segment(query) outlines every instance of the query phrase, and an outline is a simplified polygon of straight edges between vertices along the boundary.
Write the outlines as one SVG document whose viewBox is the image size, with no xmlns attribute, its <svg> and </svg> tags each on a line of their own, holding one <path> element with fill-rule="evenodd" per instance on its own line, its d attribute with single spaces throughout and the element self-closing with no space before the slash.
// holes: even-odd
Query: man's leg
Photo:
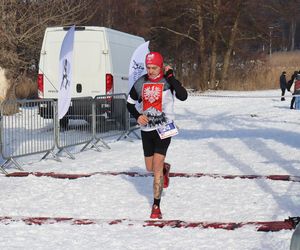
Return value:
<svg viewBox="0 0 300 250">
<path fill-rule="evenodd" d="M 163 172 L 164 178 L 164 188 L 168 188 L 169 184 L 169 174 L 171 166 L 169 163 L 164 162 Z"/>
<path fill-rule="evenodd" d="M 162 140 L 159 137 L 156 131 L 146 132 L 142 132 L 142 138 L 144 154 L 145 158 L 144 158 L 147 171 L 153 172 L 154 176 L 153 183 L 153 193 L 154 199 L 150 218 L 162 218 L 160 207 L 160 201 L 164 183 L 163 171 L 164 165 L 165 156 L 169 145 L 171 141 L 171 138 L 169 138 Z"/>
<path fill-rule="evenodd" d="M 286 99 L 284 98 L 285 92 L 285 88 L 284 90 L 282 87 L 281 92 L 282 90 L 281 101 L 284 101 Z"/>
<path fill-rule="evenodd" d="M 293 96 L 291 101 L 290 108 L 290 109 L 294 109 L 295 97 L 296 96 Z"/>
<path fill-rule="evenodd" d="M 160 199 L 161 197 L 162 192 L 163 188 L 163 168 L 165 156 L 161 154 L 155 153 L 153 157 L 153 166 L 154 178 L 153 187 L 154 199 Z"/>
<path fill-rule="evenodd" d="M 163 169 L 165 157 L 164 155 L 156 153 L 154 153 L 154 155 L 149 157 L 145 157 L 145 163 L 147 171 L 152 172 L 154 173 L 153 188 L 154 199 L 160 199 L 162 191 L 163 185 Z"/>
<path fill-rule="evenodd" d="M 163 175 L 163 167 L 165 156 L 161 154 L 155 153 L 154 154 L 152 158 L 152 167 L 154 175 L 153 184 L 153 193 L 154 199 L 151 213 L 150 218 L 157 219 L 161 219 L 162 215 L 160 209 L 160 204 L 161 196 L 163 188 L 163 180 L 164 182 Z M 148 163 L 149 164 L 150 160 L 145 157 L 145 161 L 149 160 Z M 150 166 L 148 166 L 147 169 L 150 169 Z"/>
<path fill-rule="evenodd" d="M 154 156 L 152 156 L 146 157 L 145 155 L 145 162 L 146 168 L 148 172 L 153 172 L 153 160 Z"/>
</svg>

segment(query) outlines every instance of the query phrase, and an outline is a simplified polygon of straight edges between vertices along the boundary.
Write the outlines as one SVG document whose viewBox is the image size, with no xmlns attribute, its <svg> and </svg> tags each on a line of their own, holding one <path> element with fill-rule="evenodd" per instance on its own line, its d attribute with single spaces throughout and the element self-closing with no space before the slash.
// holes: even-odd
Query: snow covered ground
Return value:
<svg viewBox="0 0 300 250">
<path fill-rule="evenodd" d="M 255 174 L 259 175 L 286 174 L 300 176 L 300 111 L 289 109 L 290 99 L 280 102 L 279 90 L 269 91 L 239 92 L 211 92 L 206 96 L 190 96 L 186 102 L 175 101 L 176 120 L 181 133 L 173 138 L 166 160 L 172 165 L 171 172 L 223 174 Z M 247 226 L 234 230 L 190 228 L 152 227 L 143 227 L 141 223 L 110 225 L 104 222 L 92 225 L 72 225 L 68 223 L 59 223 L 39 225 L 26 225 L 22 220 L 6 224 L 0 222 L 0 249 L 167 249 L 223 249 L 280 250 L 288 249 L 293 230 L 284 230 L 277 232 L 257 232 L 254 226 Z M 102 220 L 127 219 L 141 222 L 149 219 L 152 201 L 152 177 L 141 177 L 98 175 L 73 180 L 31 176 L 20 178 L 8 178 L 2 175 L 0 185 L 1 190 L 0 197 L 1 202 L 0 216 L 61 217 Z M 170 220 L 221 222 L 238 222 L 283 220 L 291 216 L 300 216 L 300 182 L 278 181 L 263 179 L 227 179 L 206 177 L 196 178 L 172 177 L 170 181 L 170 186 L 163 194 L 161 205 L 164 220 Z M 75 154 L 75 160 L 63 156 L 61 163 L 50 158 L 40 161 L 39 154 L 19 159 L 25 171 L 76 173 L 89 173 L 101 171 L 133 171 L 145 173 L 141 141 L 131 136 L 132 141 L 124 140 L 118 142 L 113 139 L 107 140 L 111 149 L 104 149 L 100 152 L 89 150 Z M 219 98 L 214 95 L 232 96 Z M 11 168 L 7 172 L 19 171 Z"/>
</svg>

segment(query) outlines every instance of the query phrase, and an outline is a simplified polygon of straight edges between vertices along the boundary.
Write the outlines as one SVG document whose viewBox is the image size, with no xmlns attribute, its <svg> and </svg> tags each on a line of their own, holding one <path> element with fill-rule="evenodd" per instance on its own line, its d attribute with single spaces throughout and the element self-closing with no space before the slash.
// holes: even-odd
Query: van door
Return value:
<svg viewBox="0 0 300 250">
<path fill-rule="evenodd" d="M 93 96 L 105 94 L 106 82 L 105 83 L 106 61 L 106 56 L 105 52 L 107 49 L 105 43 L 104 36 L 104 32 L 100 30 L 94 30 L 87 28 L 84 30 L 79 30 L 75 32 L 74 45 L 73 64 L 74 69 L 73 74 L 73 97 L 88 96 Z"/>
<path fill-rule="evenodd" d="M 73 76 L 72 97 L 94 96 L 98 95 L 105 94 L 105 79 L 106 63 L 107 65 L 105 51 L 107 51 L 104 36 L 104 32 L 101 30 L 85 28 L 86 29 L 75 29 L 73 53 Z M 61 27 L 59 28 L 49 28 L 45 34 L 43 48 L 41 52 L 40 65 L 40 71 L 44 76 L 44 98 L 58 98 L 58 92 L 60 84 L 58 83 L 59 77 L 59 56 L 62 43 L 63 40 L 67 31 Z"/>
</svg>

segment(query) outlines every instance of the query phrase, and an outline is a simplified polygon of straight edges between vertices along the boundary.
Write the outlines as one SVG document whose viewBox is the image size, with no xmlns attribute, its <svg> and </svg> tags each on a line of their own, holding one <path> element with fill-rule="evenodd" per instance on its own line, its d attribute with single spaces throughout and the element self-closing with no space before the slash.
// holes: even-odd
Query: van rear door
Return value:
<svg viewBox="0 0 300 250">
<path fill-rule="evenodd" d="M 104 38 L 104 31 L 91 28 L 76 28 L 74 39 L 73 62 L 73 78 L 72 97 L 93 96 L 103 94 L 105 94 L 105 72 L 106 58 L 105 51 L 107 51 Z M 58 83 L 59 75 L 59 56 L 62 42 L 67 31 L 60 27 L 58 28 L 49 28 L 46 30 L 41 53 L 40 64 L 40 71 L 44 76 L 44 98 L 58 98 L 58 92 L 60 84 Z"/>
<path fill-rule="evenodd" d="M 85 30 L 80 30 L 75 32 L 74 51 L 74 60 L 73 83 L 73 97 L 88 96 L 92 96 L 105 94 L 106 89 L 106 85 L 105 72 L 107 71 L 106 52 L 107 50 L 103 30 L 95 30 L 91 28 L 85 28 Z"/>
</svg>

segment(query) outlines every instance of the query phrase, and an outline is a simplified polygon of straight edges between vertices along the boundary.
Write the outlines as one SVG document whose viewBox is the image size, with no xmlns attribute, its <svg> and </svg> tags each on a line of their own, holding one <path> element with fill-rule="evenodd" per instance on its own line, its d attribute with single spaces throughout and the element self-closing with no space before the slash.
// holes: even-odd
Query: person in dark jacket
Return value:
<svg viewBox="0 0 300 250">
<path fill-rule="evenodd" d="M 147 73 L 139 78 L 133 85 L 129 93 L 127 101 L 127 109 L 137 121 L 141 128 L 142 143 L 143 147 L 146 169 L 154 174 L 153 185 L 153 193 L 154 199 L 150 218 L 155 219 L 162 219 L 162 214 L 160 208 L 160 201 L 163 188 L 167 187 L 169 182 L 168 175 L 171 166 L 165 162 L 165 157 L 171 141 L 171 136 L 179 132 L 173 122 L 174 116 L 173 110 L 175 97 L 182 101 L 187 100 L 187 92 L 180 82 L 175 78 L 173 70 L 170 66 L 163 66 L 163 58 L 161 54 L 157 52 L 151 52 L 146 55 L 145 65 L 146 64 Z"/>
<path fill-rule="evenodd" d="M 280 77 L 280 83 L 281 93 L 282 91 L 281 96 L 281 101 L 284 101 L 285 99 L 284 94 L 285 96 L 285 92 L 287 88 L 286 73 L 287 72 L 283 71 Z"/>
</svg>

